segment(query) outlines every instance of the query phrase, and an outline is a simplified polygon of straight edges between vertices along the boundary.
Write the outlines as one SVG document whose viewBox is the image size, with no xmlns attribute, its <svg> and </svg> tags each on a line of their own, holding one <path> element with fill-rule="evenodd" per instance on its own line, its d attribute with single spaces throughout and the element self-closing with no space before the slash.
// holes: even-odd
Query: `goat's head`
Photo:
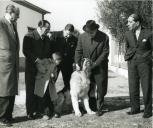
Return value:
<svg viewBox="0 0 153 128">
<path fill-rule="evenodd" d="M 81 68 L 82 66 L 82 71 L 84 71 L 88 77 L 90 76 L 91 72 L 89 69 L 92 64 L 92 61 L 91 60 L 87 58 L 83 58 L 82 61 Z"/>
<path fill-rule="evenodd" d="M 92 64 L 91 60 L 87 58 L 84 58 L 83 57 L 81 66 L 83 71 L 87 70 Z"/>
</svg>

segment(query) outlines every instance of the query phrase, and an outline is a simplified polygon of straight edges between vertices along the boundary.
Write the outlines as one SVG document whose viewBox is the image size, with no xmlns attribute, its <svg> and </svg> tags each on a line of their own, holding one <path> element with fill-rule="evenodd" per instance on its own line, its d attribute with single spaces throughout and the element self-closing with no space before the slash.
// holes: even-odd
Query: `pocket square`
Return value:
<svg viewBox="0 0 153 128">
<path fill-rule="evenodd" d="M 148 40 L 144 39 L 143 38 L 142 42 L 146 42 Z"/>
</svg>

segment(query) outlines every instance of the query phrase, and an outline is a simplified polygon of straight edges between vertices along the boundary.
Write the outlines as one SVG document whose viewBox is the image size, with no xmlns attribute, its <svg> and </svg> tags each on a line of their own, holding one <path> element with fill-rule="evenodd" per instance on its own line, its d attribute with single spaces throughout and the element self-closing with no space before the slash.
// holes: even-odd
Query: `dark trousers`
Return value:
<svg viewBox="0 0 153 128">
<path fill-rule="evenodd" d="M 49 92 L 49 88 L 48 87 L 43 97 L 41 97 L 43 98 L 39 97 L 38 110 L 40 114 L 41 112 L 41 114 L 49 116 L 49 117 L 53 114 L 54 108 L 53 102 L 51 100 Z"/>
<path fill-rule="evenodd" d="M 61 65 L 61 71 L 63 79 L 64 84 L 65 86 L 63 90 L 63 92 L 70 89 L 70 81 L 71 75 L 73 71 L 73 67 L 72 64 L 74 63 L 67 61 L 69 60 L 64 60 L 62 64 Z"/>
<path fill-rule="evenodd" d="M 102 109 L 104 105 L 104 97 L 107 93 L 108 79 L 108 63 L 104 63 L 102 67 L 98 67 L 93 70 L 91 77 L 91 82 L 95 83 L 96 84 L 92 84 L 95 86 L 97 86 L 97 97 L 96 106 L 99 111 L 102 110 Z M 95 110 L 95 105 L 94 107 L 95 99 L 96 98 L 90 97 L 90 94 L 89 96 L 89 102 L 92 110 Z M 91 90 L 95 88 L 92 85 L 91 83 L 91 86 L 89 92 L 90 93 Z"/>
<path fill-rule="evenodd" d="M 150 60 L 142 62 L 138 62 L 138 61 L 133 59 L 128 62 L 128 69 L 129 85 L 129 90 L 131 106 L 131 111 L 135 111 L 140 110 L 140 92 L 139 87 L 140 89 L 140 82 L 141 84 L 143 95 L 145 109 L 144 110 L 145 113 L 151 113 L 152 111 L 152 61 Z"/>
<path fill-rule="evenodd" d="M 26 107 L 27 115 L 32 114 L 37 111 L 37 101 L 38 103 L 37 99 L 38 100 L 36 96 L 34 95 L 35 81 L 35 74 L 36 76 L 35 72 L 31 72 L 31 73 L 28 71 L 25 72 L 25 77 L 26 91 Z"/>
<path fill-rule="evenodd" d="M 0 97 L 0 119 L 8 119 L 12 118 L 13 109 L 14 109 L 15 96 L 9 96 L 5 97 Z"/>
</svg>

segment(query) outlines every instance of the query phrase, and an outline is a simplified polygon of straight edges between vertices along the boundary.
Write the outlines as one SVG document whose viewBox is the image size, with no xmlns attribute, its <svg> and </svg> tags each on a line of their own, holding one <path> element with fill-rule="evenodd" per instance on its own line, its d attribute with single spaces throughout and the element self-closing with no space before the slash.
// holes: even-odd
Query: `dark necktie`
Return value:
<svg viewBox="0 0 153 128">
<path fill-rule="evenodd" d="M 41 38 L 43 41 L 45 37 L 45 35 L 42 35 Z"/>
<path fill-rule="evenodd" d="M 132 30 L 134 38 L 136 44 L 137 46 L 137 42 L 136 31 L 135 30 Z"/>
<path fill-rule="evenodd" d="M 14 23 L 12 23 L 13 28 L 15 35 L 17 41 L 18 39 L 18 35 L 16 27 Z"/>
</svg>

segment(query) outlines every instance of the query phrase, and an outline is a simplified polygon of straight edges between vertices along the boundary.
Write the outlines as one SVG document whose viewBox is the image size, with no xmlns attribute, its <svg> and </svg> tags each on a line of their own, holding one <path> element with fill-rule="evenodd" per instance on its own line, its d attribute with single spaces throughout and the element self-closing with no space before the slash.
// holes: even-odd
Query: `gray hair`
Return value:
<svg viewBox="0 0 153 128">
<path fill-rule="evenodd" d="M 19 12 L 19 8 L 12 4 L 10 4 L 6 6 L 6 13 L 10 13 L 8 14 L 13 13 Z"/>
</svg>

